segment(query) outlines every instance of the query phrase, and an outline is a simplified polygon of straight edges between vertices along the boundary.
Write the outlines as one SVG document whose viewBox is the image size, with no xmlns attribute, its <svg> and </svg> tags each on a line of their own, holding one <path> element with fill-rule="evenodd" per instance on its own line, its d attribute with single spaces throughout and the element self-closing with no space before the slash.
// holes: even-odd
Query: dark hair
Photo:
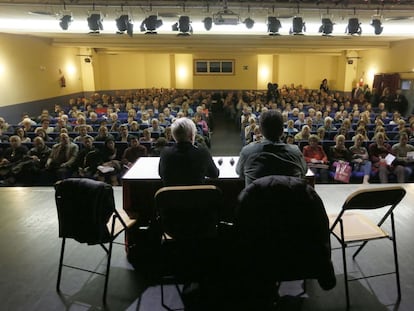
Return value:
<svg viewBox="0 0 414 311">
<path fill-rule="evenodd" d="M 280 139 L 280 138 L 283 133 L 283 119 L 282 115 L 279 111 L 271 109 L 262 113 L 260 116 L 260 129 L 264 137 L 272 141 L 276 141 Z"/>
</svg>

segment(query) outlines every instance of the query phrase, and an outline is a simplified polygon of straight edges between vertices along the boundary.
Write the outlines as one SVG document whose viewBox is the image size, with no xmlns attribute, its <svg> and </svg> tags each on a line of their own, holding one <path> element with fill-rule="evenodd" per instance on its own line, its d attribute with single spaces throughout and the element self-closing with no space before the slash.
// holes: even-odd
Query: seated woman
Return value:
<svg viewBox="0 0 414 311">
<path fill-rule="evenodd" d="M 329 173 L 328 158 L 323 148 L 319 143 L 320 139 L 317 135 L 310 135 L 310 136 L 308 141 L 309 145 L 303 147 L 303 154 L 306 162 L 309 168 L 315 175 L 319 175 L 319 178 L 322 183 L 328 183 L 329 179 Z"/>
<path fill-rule="evenodd" d="M 110 182 L 113 186 L 119 186 L 118 178 L 118 174 L 120 174 L 122 170 L 121 159 L 122 155 L 120 155 L 115 145 L 115 139 L 109 138 L 106 139 L 103 147 L 100 153 L 100 161 L 102 164 L 97 167 L 98 171 L 98 180 L 103 181 L 107 181 L 108 178 Z"/>
<path fill-rule="evenodd" d="M 335 137 L 335 145 L 330 147 L 329 149 L 329 153 L 328 158 L 331 164 L 331 169 L 335 172 L 338 166 L 342 164 L 341 162 L 345 162 L 349 165 L 351 161 L 351 156 L 350 151 L 346 148 L 345 143 L 345 136 L 340 134 Z"/>
<path fill-rule="evenodd" d="M 391 145 L 385 142 L 385 134 L 381 132 L 378 132 L 375 137 L 375 142 L 369 145 L 368 151 L 369 153 L 373 171 L 379 173 L 379 178 L 381 183 L 388 183 L 388 178 L 390 174 L 396 174 L 398 183 L 403 183 L 405 179 L 404 167 L 400 165 L 395 165 L 391 162 L 386 159 L 387 156 L 392 153 Z"/>
<path fill-rule="evenodd" d="M 304 125 L 299 133 L 298 133 L 294 136 L 294 140 L 297 142 L 303 140 L 308 140 L 311 133 L 310 128 L 308 125 Z"/>
<path fill-rule="evenodd" d="M 354 141 L 354 145 L 349 148 L 352 157 L 353 171 L 356 172 L 364 172 L 363 183 L 368 185 L 371 172 L 372 164 L 369 158 L 368 150 L 362 145 L 365 140 L 364 136 L 361 134 L 356 134 Z"/>
</svg>

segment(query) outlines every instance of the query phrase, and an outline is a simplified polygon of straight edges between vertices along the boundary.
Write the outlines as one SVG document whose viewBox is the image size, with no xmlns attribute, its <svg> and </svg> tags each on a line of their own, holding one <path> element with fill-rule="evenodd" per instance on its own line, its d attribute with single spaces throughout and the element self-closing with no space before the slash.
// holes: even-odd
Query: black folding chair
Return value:
<svg viewBox="0 0 414 311">
<path fill-rule="evenodd" d="M 79 270 L 104 276 L 105 280 L 103 298 L 104 305 L 106 300 L 113 243 L 122 244 L 114 241 L 117 237 L 136 221 L 129 219 L 125 212 L 116 209 L 114 199 L 112 186 L 103 182 L 93 180 L 84 178 L 70 178 L 55 183 L 55 196 L 59 225 L 59 235 L 62 239 L 56 290 L 60 293 L 60 286 L 62 274 L 62 268 L 65 267 Z M 95 245 L 99 244 L 107 254 L 106 271 L 103 273 L 64 263 L 64 256 L 66 239 L 73 239 L 80 243 L 85 243 L 89 245 Z"/>
</svg>

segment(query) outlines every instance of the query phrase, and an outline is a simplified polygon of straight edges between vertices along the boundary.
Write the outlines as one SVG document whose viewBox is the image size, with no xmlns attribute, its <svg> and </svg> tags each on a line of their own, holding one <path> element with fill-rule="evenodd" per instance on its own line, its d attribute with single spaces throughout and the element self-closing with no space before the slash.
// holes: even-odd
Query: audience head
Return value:
<svg viewBox="0 0 414 311">
<path fill-rule="evenodd" d="M 263 136 L 267 139 L 274 142 L 279 140 L 283 133 L 283 119 L 282 115 L 279 111 L 275 110 L 269 110 L 260 115 L 260 129 Z"/>
<path fill-rule="evenodd" d="M 172 135 L 175 141 L 179 143 L 182 142 L 189 142 L 194 143 L 196 132 L 196 127 L 193 121 L 187 118 L 183 117 L 182 118 L 178 118 L 172 123 L 171 127 Z"/>
</svg>

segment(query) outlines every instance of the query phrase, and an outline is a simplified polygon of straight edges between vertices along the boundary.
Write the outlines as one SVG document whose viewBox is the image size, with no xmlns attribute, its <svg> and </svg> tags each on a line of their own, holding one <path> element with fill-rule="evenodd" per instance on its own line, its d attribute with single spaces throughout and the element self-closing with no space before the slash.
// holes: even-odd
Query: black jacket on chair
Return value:
<svg viewBox="0 0 414 311">
<path fill-rule="evenodd" d="M 58 214 L 59 224 L 59 237 L 73 238 L 81 243 L 96 244 L 109 242 L 110 234 L 106 225 L 115 209 L 112 187 L 106 183 L 84 178 L 69 178 L 56 183 L 55 188 L 56 189 L 55 196 Z"/>
<path fill-rule="evenodd" d="M 317 279 L 322 288 L 326 290 L 334 287 L 336 283 L 331 257 L 329 222 L 322 201 L 313 188 L 302 179 L 295 177 L 273 175 L 257 179 L 243 190 L 239 197 L 240 205 L 236 213 L 236 220 L 235 224 L 239 235 L 242 266 L 248 269 L 254 269 L 252 275 L 259 278 L 263 277 L 277 281 L 300 280 L 310 278 Z"/>
</svg>

